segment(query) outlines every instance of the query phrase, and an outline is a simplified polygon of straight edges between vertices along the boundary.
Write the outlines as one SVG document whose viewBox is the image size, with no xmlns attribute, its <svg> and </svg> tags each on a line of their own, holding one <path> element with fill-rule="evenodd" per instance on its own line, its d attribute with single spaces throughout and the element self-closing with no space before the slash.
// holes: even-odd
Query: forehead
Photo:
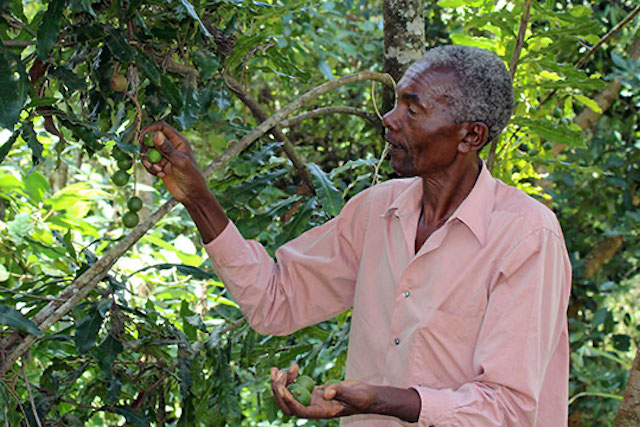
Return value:
<svg viewBox="0 0 640 427">
<path fill-rule="evenodd" d="M 397 85 L 397 92 L 399 97 L 405 94 L 415 94 L 420 100 L 427 101 L 435 98 L 436 99 L 442 95 L 449 95 L 453 88 L 457 88 L 459 81 L 456 71 L 451 68 L 436 66 L 424 61 L 421 61 L 409 67 Z"/>
</svg>

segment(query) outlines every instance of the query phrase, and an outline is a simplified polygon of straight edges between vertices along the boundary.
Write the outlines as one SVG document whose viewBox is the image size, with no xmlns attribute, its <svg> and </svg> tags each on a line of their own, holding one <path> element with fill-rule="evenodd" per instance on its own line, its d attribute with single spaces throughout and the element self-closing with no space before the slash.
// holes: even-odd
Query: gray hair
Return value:
<svg viewBox="0 0 640 427">
<path fill-rule="evenodd" d="M 512 79 L 502 60 L 495 53 L 477 47 L 460 45 L 446 45 L 434 48 L 427 51 L 420 63 L 426 62 L 431 66 L 453 69 L 459 77 L 460 96 L 447 97 L 455 119 L 457 123 L 479 121 L 485 123 L 488 128 L 488 143 L 499 135 L 509 122 L 514 104 Z"/>
</svg>

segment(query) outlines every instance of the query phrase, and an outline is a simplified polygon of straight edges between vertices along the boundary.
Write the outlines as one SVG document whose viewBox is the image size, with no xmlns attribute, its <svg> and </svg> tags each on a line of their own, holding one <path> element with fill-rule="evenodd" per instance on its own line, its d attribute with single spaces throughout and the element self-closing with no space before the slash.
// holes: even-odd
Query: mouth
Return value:
<svg viewBox="0 0 640 427">
<path fill-rule="evenodd" d="M 406 149 L 400 145 L 389 137 L 385 137 L 385 141 L 389 144 L 389 151 L 392 152 L 404 151 Z"/>
</svg>

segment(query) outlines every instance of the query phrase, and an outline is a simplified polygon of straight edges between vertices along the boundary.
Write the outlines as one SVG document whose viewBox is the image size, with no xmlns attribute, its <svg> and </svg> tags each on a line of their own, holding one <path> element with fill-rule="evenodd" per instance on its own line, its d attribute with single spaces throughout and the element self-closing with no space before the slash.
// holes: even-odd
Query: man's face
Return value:
<svg viewBox="0 0 640 427">
<path fill-rule="evenodd" d="M 411 66 L 397 85 L 397 106 L 385 115 L 383 122 L 387 130 L 385 139 L 390 143 L 390 159 L 392 168 L 401 176 L 427 176 L 447 168 L 455 159 L 458 154 L 458 147 L 465 135 L 465 128 L 460 124 L 454 123 L 447 100 L 460 95 L 457 83 L 458 78 L 455 72 L 449 69 L 431 67 L 428 63 L 418 63 Z"/>
</svg>

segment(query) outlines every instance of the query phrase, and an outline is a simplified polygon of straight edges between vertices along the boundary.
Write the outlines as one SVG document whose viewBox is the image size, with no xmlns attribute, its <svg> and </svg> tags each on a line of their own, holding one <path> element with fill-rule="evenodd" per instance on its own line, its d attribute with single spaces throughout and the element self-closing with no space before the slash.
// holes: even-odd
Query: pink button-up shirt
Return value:
<svg viewBox="0 0 640 427">
<path fill-rule="evenodd" d="M 352 307 L 353 311 L 345 377 L 376 385 L 387 385 L 415 389 L 421 397 L 420 426 L 563 426 L 567 424 L 569 353 L 566 311 L 570 293 L 571 269 L 561 230 L 553 213 L 534 199 L 492 177 L 484 165 L 473 189 L 442 227 L 436 229 L 416 254 L 415 241 L 423 191 L 420 178 L 391 180 L 361 192 L 347 203 L 339 216 L 278 248 L 275 262 L 257 241 L 245 241 L 231 222 L 217 238 L 205 246 L 217 272 L 255 330 L 265 334 L 284 335 L 332 317 Z M 341 425 L 368 427 L 406 425 L 393 417 L 360 415 L 343 418 Z"/>
</svg>

